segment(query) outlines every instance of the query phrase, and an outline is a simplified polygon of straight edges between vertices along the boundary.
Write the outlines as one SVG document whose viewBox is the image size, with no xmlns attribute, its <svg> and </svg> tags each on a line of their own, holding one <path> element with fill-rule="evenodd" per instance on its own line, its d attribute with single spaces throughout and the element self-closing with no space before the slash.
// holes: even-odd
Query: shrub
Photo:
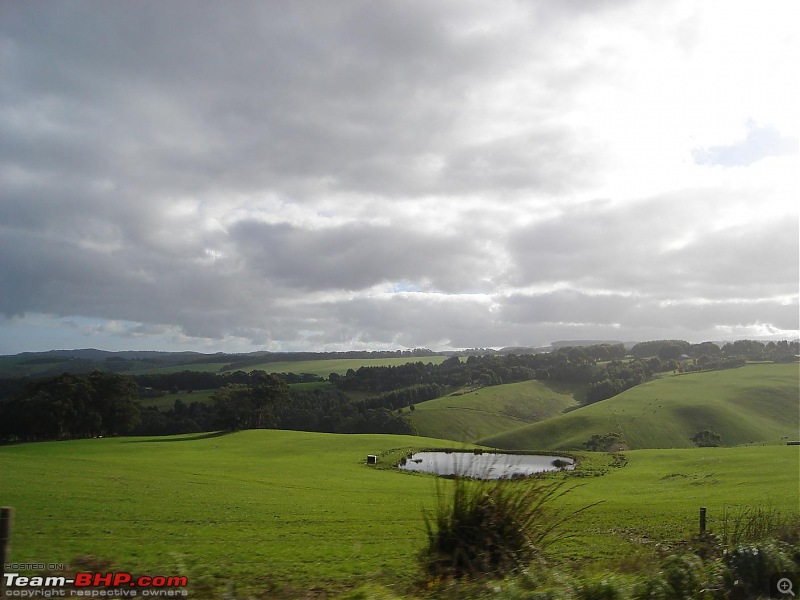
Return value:
<svg viewBox="0 0 800 600">
<path fill-rule="evenodd" d="M 674 598 L 673 592 L 668 584 L 659 576 L 654 576 L 641 583 L 635 588 L 633 596 L 634 600 L 669 600 Z"/>
<path fill-rule="evenodd" d="M 725 564 L 729 570 L 728 577 L 728 587 L 733 599 L 747 599 L 755 597 L 769 590 L 770 579 L 774 574 L 782 572 L 792 571 L 797 567 L 789 555 L 785 552 L 773 541 L 759 544 L 744 545 L 726 553 L 724 560 Z"/>
<path fill-rule="evenodd" d="M 612 579 L 607 578 L 603 578 L 598 580 L 590 580 L 582 582 L 576 587 L 576 597 L 580 600 L 621 600 L 625 597 L 622 592 L 618 583 Z"/>
<path fill-rule="evenodd" d="M 691 439 L 698 447 L 717 447 L 721 445 L 721 436 L 718 434 L 709 430 L 703 430 L 696 433 Z"/>
<path fill-rule="evenodd" d="M 563 515 L 551 507 L 552 501 L 568 492 L 563 481 L 548 483 L 529 480 L 521 482 L 505 480 L 493 481 L 480 481 L 457 478 L 453 481 L 451 499 L 446 499 L 439 489 L 437 510 L 434 515 L 424 513 L 428 544 L 421 556 L 423 566 L 429 575 L 438 578 L 457 578 L 487 575 L 498 577 L 525 569 L 536 556 L 550 543 L 561 536 L 557 528 L 571 515 Z"/>
<path fill-rule="evenodd" d="M 587 450 L 600 452 L 605 451 L 609 451 L 617 447 L 626 444 L 620 432 L 610 432 L 604 435 L 593 434 L 590 439 L 585 442 L 584 446 Z"/>
<path fill-rule="evenodd" d="M 634 600 L 710 600 L 728 598 L 725 591 L 727 570 L 718 559 L 704 562 L 695 554 L 682 554 L 668 557 L 662 564 L 660 572 L 656 575 L 648 578 L 636 586 L 633 596 Z"/>
<path fill-rule="evenodd" d="M 680 555 L 667 558 L 662 567 L 662 575 L 672 593 L 674 598 L 695 598 L 699 596 L 700 591 L 703 587 L 703 567 L 702 560 L 694 555 Z"/>
</svg>

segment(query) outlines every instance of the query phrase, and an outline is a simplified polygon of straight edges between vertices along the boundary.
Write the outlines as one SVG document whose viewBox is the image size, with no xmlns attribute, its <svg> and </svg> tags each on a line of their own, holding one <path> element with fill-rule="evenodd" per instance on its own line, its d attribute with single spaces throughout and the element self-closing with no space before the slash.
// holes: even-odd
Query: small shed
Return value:
<svg viewBox="0 0 800 600">
<path fill-rule="evenodd" d="M 368 455 L 367 456 L 367 464 L 372 465 L 377 464 L 377 455 L 374 455 L 370 454 Z"/>
</svg>

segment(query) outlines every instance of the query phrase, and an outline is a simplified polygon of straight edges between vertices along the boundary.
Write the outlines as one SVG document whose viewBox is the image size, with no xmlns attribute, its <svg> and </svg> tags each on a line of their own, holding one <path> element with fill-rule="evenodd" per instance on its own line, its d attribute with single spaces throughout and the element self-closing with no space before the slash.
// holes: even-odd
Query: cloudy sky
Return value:
<svg viewBox="0 0 800 600">
<path fill-rule="evenodd" d="M 798 336 L 798 92 L 796 27 L 800 5 L 796 0 L 733 1 L 625 0 L 605 1 L 245 1 L 35 2 L 0 0 L 0 353 L 80 347 L 214 351 L 500 347 L 574 339 L 638 340 L 676 338 L 695 341 Z"/>
</svg>

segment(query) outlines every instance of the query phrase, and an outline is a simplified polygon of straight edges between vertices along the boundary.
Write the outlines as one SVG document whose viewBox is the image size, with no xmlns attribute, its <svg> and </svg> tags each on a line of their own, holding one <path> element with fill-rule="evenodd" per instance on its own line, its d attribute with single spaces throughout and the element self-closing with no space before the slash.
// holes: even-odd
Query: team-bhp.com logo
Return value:
<svg viewBox="0 0 800 600">
<path fill-rule="evenodd" d="M 73 579 L 62 576 L 24 576 L 17 573 L 3 573 L 5 597 L 33 598 L 40 597 L 44 598 L 73 596 L 92 597 L 118 597 L 149 596 L 164 597 L 187 596 L 186 588 L 188 584 L 187 578 L 183 576 L 142 576 L 134 577 L 131 573 L 125 572 L 93 573 L 84 572 L 76 574 Z"/>
</svg>

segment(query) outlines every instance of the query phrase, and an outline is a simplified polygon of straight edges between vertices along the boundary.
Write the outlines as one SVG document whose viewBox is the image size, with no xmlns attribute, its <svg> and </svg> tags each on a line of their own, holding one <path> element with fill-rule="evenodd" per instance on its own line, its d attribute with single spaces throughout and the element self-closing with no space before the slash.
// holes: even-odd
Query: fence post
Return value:
<svg viewBox="0 0 800 600">
<path fill-rule="evenodd" d="M 705 533 L 706 529 L 706 507 L 701 507 L 700 510 L 700 534 L 701 534 Z"/>
<path fill-rule="evenodd" d="M 8 552 L 10 539 L 12 508 L 8 507 L 0 507 L 0 592 L 5 591 L 5 565 L 8 559 Z"/>
</svg>

